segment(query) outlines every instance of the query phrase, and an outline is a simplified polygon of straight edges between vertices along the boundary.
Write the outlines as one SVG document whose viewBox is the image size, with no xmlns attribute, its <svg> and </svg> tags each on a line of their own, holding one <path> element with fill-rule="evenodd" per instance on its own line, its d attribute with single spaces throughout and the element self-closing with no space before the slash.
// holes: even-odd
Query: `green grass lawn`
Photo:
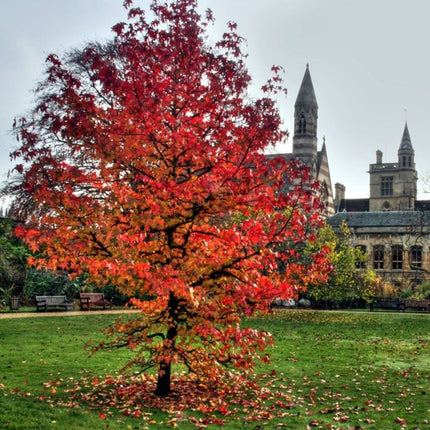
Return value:
<svg viewBox="0 0 430 430">
<path fill-rule="evenodd" d="M 261 384 L 279 395 L 279 401 L 271 400 L 261 421 L 248 421 L 245 413 L 224 417 L 226 429 L 304 429 L 308 428 L 355 429 L 430 429 L 430 315 L 420 314 L 360 313 L 296 311 L 280 311 L 272 315 L 246 320 L 247 325 L 272 332 L 275 339 L 275 347 L 269 351 L 272 362 L 258 368 Z M 203 414 L 187 410 L 177 415 L 166 412 L 151 410 L 137 418 L 125 415 L 115 408 L 102 411 L 76 401 L 67 389 L 94 377 L 117 373 L 127 352 L 100 352 L 92 356 L 83 348 L 90 339 L 100 339 L 102 331 L 116 316 L 89 314 L 82 316 L 10 319 L 0 320 L 0 429 L 162 429 L 174 425 L 181 429 L 196 428 L 188 419 L 191 415 L 198 418 Z"/>
</svg>

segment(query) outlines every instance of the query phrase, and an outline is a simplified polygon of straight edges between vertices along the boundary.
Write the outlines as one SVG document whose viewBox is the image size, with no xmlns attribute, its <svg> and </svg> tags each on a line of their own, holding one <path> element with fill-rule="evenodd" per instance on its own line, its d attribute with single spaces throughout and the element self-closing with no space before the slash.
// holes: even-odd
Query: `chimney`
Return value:
<svg viewBox="0 0 430 430">
<path fill-rule="evenodd" d="M 382 164 L 382 158 L 383 154 L 382 151 L 378 150 L 376 152 L 376 163 L 378 164 Z"/>
<path fill-rule="evenodd" d="M 339 183 L 336 183 L 335 186 L 335 203 L 334 201 L 335 207 L 335 211 L 336 213 L 340 211 L 341 204 L 342 202 L 345 198 L 345 189 L 346 189 L 344 185 Z"/>
</svg>

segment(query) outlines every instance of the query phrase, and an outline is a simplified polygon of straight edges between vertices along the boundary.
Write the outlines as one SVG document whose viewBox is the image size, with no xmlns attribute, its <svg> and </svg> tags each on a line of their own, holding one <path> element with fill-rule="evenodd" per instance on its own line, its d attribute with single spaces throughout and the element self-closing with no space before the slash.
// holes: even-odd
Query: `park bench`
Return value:
<svg viewBox="0 0 430 430">
<path fill-rule="evenodd" d="M 376 308 L 381 309 L 389 309 L 399 311 L 401 310 L 404 311 L 404 305 L 403 301 L 399 299 L 379 298 L 375 298 L 374 301 L 369 304 L 370 308 L 370 311 L 372 311 Z"/>
<path fill-rule="evenodd" d="M 56 308 L 60 307 L 67 311 L 74 309 L 74 303 L 68 301 L 65 295 L 60 296 L 35 296 L 36 300 L 36 305 L 37 311 L 44 310 L 45 312 L 49 308 Z"/>
<path fill-rule="evenodd" d="M 404 299 L 403 302 L 405 309 L 421 309 L 430 312 L 430 300 L 422 299 L 421 300 L 415 299 Z"/>
<path fill-rule="evenodd" d="M 112 308 L 112 301 L 105 298 L 103 293 L 80 293 L 79 296 L 80 302 L 80 306 L 81 310 L 90 310 L 92 307 L 97 306 L 103 307 L 105 310 L 108 305 L 110 310 Z"/>
</svg>

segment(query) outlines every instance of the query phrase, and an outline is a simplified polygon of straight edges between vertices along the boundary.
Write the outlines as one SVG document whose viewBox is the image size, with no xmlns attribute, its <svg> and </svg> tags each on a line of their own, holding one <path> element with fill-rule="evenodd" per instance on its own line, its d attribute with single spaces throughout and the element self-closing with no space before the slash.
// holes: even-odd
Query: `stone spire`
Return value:
<svg viewBox="0 0 430 430">
<path fill-rule="evenodd" d="M 402 139 L 398 151 L 398 159 L 399 167 L 403 169 L 415 169 L 414 156 L 414 151 L 411 140 L 408 128 L 407 123 L 405 123 Z"/>
<path fill-rule="evenodd" d="M 408 128 L 407 123 L 406 121 L 403 134 L 399 150 L 413 150 L 412 144 Z"/>
<path fill-rule="evenodd" d="M 303 79 L 297 97 L 295 104 L 294 123 L 293 148 L 293 155 L 303 161 L 316 172 L 317 156 L 317 130 L 318 106 L 312 81 L 309 69 L 309 65 L 307 65 Z"/>
<path fill-rule="evenodd" d="M 307 64 L 305 73 L 302 82 L 295 104 L 295 109 L 306 107 L 316 109 L 318 109 L 317 98 L 316 100 L 315 92 L 313 86 L 309 69 L 309 64 Z"/>
</svg>

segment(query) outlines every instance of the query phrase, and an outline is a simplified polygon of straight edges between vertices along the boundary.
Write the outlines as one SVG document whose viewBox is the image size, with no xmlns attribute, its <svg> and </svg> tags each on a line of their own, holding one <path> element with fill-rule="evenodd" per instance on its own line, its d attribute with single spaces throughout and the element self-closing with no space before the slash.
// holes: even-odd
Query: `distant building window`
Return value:
<svg viewBox="0 0 430 430">
<path fill-rule="evenodd" d="M 299 133 L 301 134 L 305 134 L 306 132 L 306 120 L 304 116 L 304 114 L 302 114 L 299 121 Z"/>
<path fill-rule="evenodd" d="M 392 269 L 395 270 L 399 270 L 403 268 L 403 247 L 400 245 L 394 245 L 392 248 Z"/>
<path fill-rule="evenodd" d="M 373 265 L 374 269 L 383 269 L 384 267 L 384 246 L 382 245 L 377 245 L 373 247 Z"/>
<path fill-rule="evenodd" d="M 357 245 L 356 247 L 359 251 L 356 256 L 356 268 L 360 269 L 364 269 L 366 268 L 367 250 L 365 245 Z"/>
<path fill-rule="evenodd" d="M 392 196 L 393 194 L 393 177 L 382 177 L 381 180 L 381 196 Z"/>
<path fill-rule="evenodd" d="M 387 201 L 385 201 L 382 206 L 382 210 L 385 211 L 390 211 L 391 209 L 391 204 Z"/>
<path fill-rule="evenodd" d="M 412 167 L 412 157 L 409 156 L 408 159 L 408 167 Z"/>
<path fill-rule="evenodd" d="M 411 269 L 417 268 L 421 268 L 422 266 L 422 247 L 420 246 L 413 246 L 411 249 Z"/>
</svg>

